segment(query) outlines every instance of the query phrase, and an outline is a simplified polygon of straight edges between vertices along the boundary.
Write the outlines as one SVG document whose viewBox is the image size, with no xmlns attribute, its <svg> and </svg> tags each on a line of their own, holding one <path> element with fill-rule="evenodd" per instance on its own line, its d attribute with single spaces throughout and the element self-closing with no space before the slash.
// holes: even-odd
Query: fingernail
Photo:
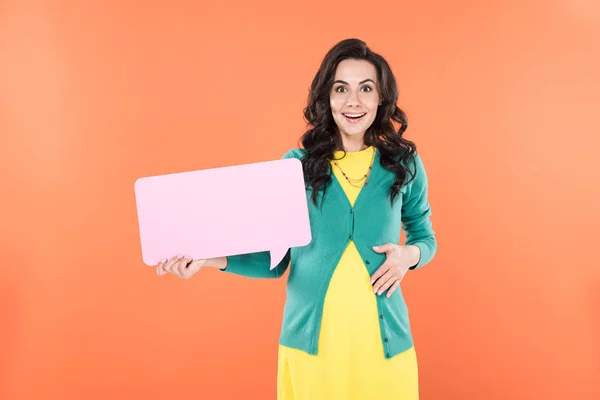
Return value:
<svg viewBox="0 0 600 400">
<path fill-rule="evenodd" d="M 380 248 L 377 246 L 373 246 L 373 249 L 377 250 Z"/>
<path fill-rule="evenodd" d="M 376 286 L 374 289 L 374 293 L 377 292 L 378 288 Z"/>
<path fill-rule="evenodd" d="M 165 258 L 161 260 L 161 263 L 164 263 L 168 260 Z"/>
<path fill-rule="evenodd" d="M 180 259 L 184 256 L 182 255 L 178 255 L 177 258 Z"/>
</svg>

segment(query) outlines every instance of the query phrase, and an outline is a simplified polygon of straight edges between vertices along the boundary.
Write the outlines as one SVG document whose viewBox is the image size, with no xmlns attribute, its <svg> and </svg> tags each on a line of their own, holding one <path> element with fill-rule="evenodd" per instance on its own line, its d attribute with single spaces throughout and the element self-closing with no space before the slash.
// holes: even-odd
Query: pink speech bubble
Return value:
<svg viewBox="0 0 600 400">
<path fill-rule="evenodd" d="M 306 245 L 312 241 L 301 160 L 290 158 L 280 160 L 139 178 L 134 185 L 143 262 L 150 266 L 156 265 L 160 260 L 180 254 L 188 255 L 195 259 L 203 259 L 266 251 L 271 251 L 271 270 L 281 261 L 290 247 Z"/>
</svg>

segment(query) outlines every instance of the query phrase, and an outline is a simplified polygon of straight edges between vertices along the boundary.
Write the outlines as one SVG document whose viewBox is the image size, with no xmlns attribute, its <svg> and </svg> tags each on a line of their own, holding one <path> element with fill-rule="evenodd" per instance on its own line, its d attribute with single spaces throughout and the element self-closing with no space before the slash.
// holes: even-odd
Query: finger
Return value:
<svg viewBox="0 0 600 400">
<path fill-rule="evenodd" d="M 400 284 L 400 280 L 396 280 L 392 286 L 391 286 L 386 295 L 387 298 L 390 298 L 393 292 L 398 288 Z"/>
<path fill-rule="evenodd" d="M 186 257 L 185 260 L 186 262 L 181 265 L 179 270 L 180 274 L 180 277 L 184 279 L 189 279 L 193 274 L 191 268 L 191 267 L 194 263 L 194 260 L 190 257 Z"/>
<path fill-rule="evenodd" d="M 168 259 L 166 263 L 164 263 L 163 268 L 164 271 L 170 274 L 172 265 L 177 261 L 177 258 L 175 257 L 171 257 L 173 258 Z"/>
<path fill-rule="evenodd" d="M 392 275 L 392 273 L 390 269 L 388 269 L 385 273 L 376 280 L 373 285 L 373 290 L 376 294 L 379 290 L 387 280 L 389 280 Z"/>
<path fill-rule="evenodd" d="M 394 283 L 398 281 L 398 277 L 397 276 L 393 276 L 384 283 L 380 288 L 377 293 L 377 295 L 381 295 L 382 294 L 391 287 Z"/>
<path fill-rule="evenodd" d="M 395 278 L 394 270 L 390 269 L 381 277 L 375 282 L 374 286 L 374 290 L 377 294 L 381 294 L 382 291 L 385 284 L 389 282 L 391 280 Z M 393 282 L 392 282 L 389 283 L 390 287 Z"/>
<path fill-rule="evenodd" d="M 183 257 L 180 255 L 177 256 L 173 257 L 167 261 L 167 262 L 164 267 L 165 271 L 172 273 L 173 266 Z"/>
<path fill-rule="evenodd" d="M 371 277 L 371 279 L 370 281 L 372 285 L 379 277 L 386 273 L 389 268 L 389 266 L 385 261 L 375 272 Z"/>
<path fill-rule="evenodd" d="M 371 277 L 371 284 L 374 284 L 377 280 L 379 278 L 389 271 L 392 266 L 387 260 L 385 261 Z"/>
<path fill-rule="evenodd" d="M 378 253 L 386 253 L 392 249 L 393 248 L 391 243 L 386 243 L 381 245 L 375 246 L 373 246 L 373 250 Z"/>
<path fill-rule="evenodd" d="M 181 278 L 183 278 L 183 271 L 186 267 L 186 266 L 191 260 L 191 258 L 187 257 L 183 257 L 173 266 L 172 271 L 173 274 Z"/>
<path fill-rule="evenodd" d="M 165 259 L 161 260 L 156 266 L 156 270 L 158 275 L 161 276 L 166 274 L 166 272 L 164 269 L 164 267 L 167 261 L 166 257 Z"/>
</svg>

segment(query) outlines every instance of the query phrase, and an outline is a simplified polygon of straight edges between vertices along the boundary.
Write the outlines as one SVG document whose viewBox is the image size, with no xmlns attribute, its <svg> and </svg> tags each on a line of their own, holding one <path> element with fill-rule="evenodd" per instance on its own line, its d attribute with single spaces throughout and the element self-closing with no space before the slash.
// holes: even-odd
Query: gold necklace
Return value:
<svg viewBox="0 0 600 400">
<path fill-rule="evenodd" d="M 358 188 L 362 187 L 361 186 L 357 184 L 364 180 L 365 180 L 364 185 L 361 185 L 365 187 L 368 183 L 368 182 L 372 168 L 375 154 L 375 149 L 374 150 L 373 148 L 372 157 L 369 168 L 367 172 L 363 177 L 359 178 L 349 178 L 339 165 L 335 159 L 334 161 L 334 165 L 338 167 L 338 168 L 350 185 L 351 185 Z"/>
</svg>

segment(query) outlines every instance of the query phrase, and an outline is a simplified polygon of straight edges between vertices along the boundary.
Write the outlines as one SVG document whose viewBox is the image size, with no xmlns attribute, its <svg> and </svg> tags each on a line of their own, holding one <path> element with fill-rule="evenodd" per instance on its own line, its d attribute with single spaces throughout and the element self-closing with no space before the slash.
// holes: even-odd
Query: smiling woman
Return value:
<svg viewBox="0 0 600 400">
<path fill-rule="evenodd" d="M 437 246 L 429 218 L 430 210 L 426 195 L 425 169 L 417 168 L 409 180 L 404 161 L 414 159 L 422 167 L 414 144 L 401 136 L 407 126 L 405 114 L 396 106 L 398 91 L 390 68 L 381 56 L 373 52 L 359 39 L 347 39 L 334 46 L 325 57 L 314 79 L 305 116 L 313 127 L 302 136 L 303 150 L 299 153 L 305 167 L 308 185 L 313 189 L 313 201 L 316 206 L 316 194 L 322 187 L 324 193 L 331 183 L 338 183 L 351 208 L 351 235 L 327 283 L 324 299 L 316 308 L 322 310 L 316 342 L 317 354 L 312 354 L 294 343 L 284 331 L 279 349 L 278 399 L 356 399 L 389 398 L 415 400 L 419 398 L 417 357 L 410 333 L 406 308 L 399 284 L 408 269 L 423 265 L 431 259 Z M 373 267 L 362 232 L 368 225 L 363 219 L 375 220 L 375 209 L 402 210 L 409 246 L 397 246 L 397 237 L 373 251 L 385 254 L 386 262 Z M 386 240 L 379 230 L 386 230 L 386 222 L 378 221 L 372 230 L 376 232 L 371 240 Z M 284 324 L 300 313 L 286 307 Z M 311 218 L 333 218 L 333 212 L 312 213 Z M 402 186 L 408 186 L 412 181 L 411 191 L 406 191 L 407 198 L 398 197 Z M 418 242 L 413 228 L 418 224 L 422 230 Z M 378 192 L 377 199 L 366 187 L 370 183 L 376 186 L 370 189 Z M 379 179 L 380 166 L 384 168 L 386 180 Z M 339 218 L 339 230 L 343 231 L 346 220 Z M 394 131 L 392 121 L 401 124 L 399 131 Z M 394 217 L 386 217 L 387 224 L 394 224 Z M 383 200 L 389 189 L 390 198 L 387 204 Z M 355 202 L 359 196 L 369 204 Z M 328 203 L 323 199 L 323 210 Z"/>
<path fill-rule="evenodd" d="M 427 178 L 423 164 L 414 144 L 401 136 L 407 127 L 405 115 L 396 105 L 398 93 L 393 75 L 385 60 L 357 39 L 348 39 L 337 44 L 328 52 L 314 78 L 304 114 L 311 127 L 301 138 L 303 147 L 287 151 L 283 158 L 297 158 L 303 163 L 309 212 L 312 238 L 310 245 L 291 248 L 281 262 L 271 271 L 269 252 L 236 255 L 221 259 L 207 260 L 205 265 L 218 267 L 222 271 L 254 278 L 279 278 L 291 264 L 278 353 L 277 399 L 282 400 L 311 399 L 357 399 L 388 398 L 414 400 L 419 398 L 417 361 L 407 311 L 400 284 L 408 270 L 423 266 L 433 259 L 437 245 L 430 218 L 431 212 L 427 197 Z M 183 277 L 192 276 L 205 261 L 169 261 L 158 266 Z M 404 246 L 399 246 L 401 222 L 407 238 Z M 393 126 L 393 122 L 401 124 L 397 132 Z M 321 195 L 321 204 L 316 200 Z"/>
</svg>

